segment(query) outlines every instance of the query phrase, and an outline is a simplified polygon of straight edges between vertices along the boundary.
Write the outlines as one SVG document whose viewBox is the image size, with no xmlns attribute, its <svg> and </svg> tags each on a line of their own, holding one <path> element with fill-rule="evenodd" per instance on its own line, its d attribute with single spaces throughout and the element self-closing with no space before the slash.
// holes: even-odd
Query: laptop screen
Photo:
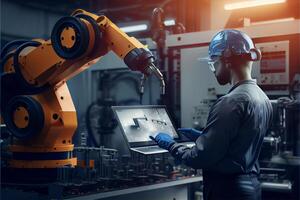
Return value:
<svg viewBox="0 0 300 200">
<path fill-rule="evenodd" d="M 166 110 L 165 106 L 114 106 L 112 108 L 118 120 L 123 133 L 126 137 L 128 141 L 131 145 L 140 143 L 138 144 L 149 145 L 156 143 L 150 139 L 149 136 L 155 136 L 159 132 L 163 132 L 169 134 L 172 138 L 177 139 L 178 135 L 172 123 Z"/>
</svg>

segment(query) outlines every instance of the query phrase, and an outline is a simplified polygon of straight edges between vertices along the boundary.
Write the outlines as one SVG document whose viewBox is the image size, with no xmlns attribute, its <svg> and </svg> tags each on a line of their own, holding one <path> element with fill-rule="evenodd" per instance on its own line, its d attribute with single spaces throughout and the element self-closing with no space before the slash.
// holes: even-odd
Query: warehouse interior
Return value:
<svg viewBox="0 0 300 200">
<path fill-rule="evenodd" d="M 300 0 L 100 0 L 26 0 L 1 0 L 1 140 L 1 200 L 20 199 L 40 200 L 45 199 L 96 200 L 174 200 L 249 199 L 241 195 L 235 199 L 229 195 L 236 192 L 224 182 L 220 189 L 211 185 L 209 180 L 223 180 L 242 176 L 253 177 L 254 175 L 243 168 L 236 171 L 231 166 L 225 173 L 221 172 L 223 159 L 227 156 L 233 161 L 240 152 L 230 155 L 236 148 L 236 138 L 259 134 L 261 139 L 257 142 L 251 139 L 245 158 L 254 155 L 253 161 L 258 168 L 255 175 L 259 183 L 260 196 L 249 198 L 267 200 L 296 200 L 300 198 Z M 254 46 L 249 51 L 252 66 L 250 70 L 251 81 L 255 80 L 256 89 L 265 93 L 271 112 L 268 124 L 263 121 L 264 110 L 243 112 L 241 120 L 235 121 L 235 113 L 229 115 L 225 106 L 214 115 L 216 106 L 243 85 L 244 81 L 236 81 L 232 78 L 224 84 L 219 84 L 216 62 L 220 62 L 226 55 L 223 51 L 218 61 L 213 60 L 213 43 L 220 31 L 225 34 L 234 32 L 249 37 Z M 210 135 L 215 122 L 212 118 L 216 115 L 218 119 L 226 113 L 228 117 L 216 131 L 216 139 Z M 226 143 L 225 131 L 233 126 L 237 134 Z M 189 159 L 198 159 L 199 167 L 186 160 L 185 152 L 198 152 Z M 258 106 L 247 97 L 248 101 L 241 104 L 248 108 Z M 222 159 L 215 159 L 222 150 L 224 142 L 227 145 Z M 251 127 L 251 117 L 256 120 L 257 127 Z M 241 105 L 240 99 L 234 99 L 235 105 Z M 251 58 L 254 49 L 258 58 Z M 196 134 L 197 138 L 191 139 L 189 134 Z M 242 159 L 246 166 L 253 165 Z M 258 146 L 255 150 L 252 145 L 256 142 Z M 238 39 L 233 39 L 233 43 L 239 43 Z M 230 36 L 222 38 L 230 41 Z M 239 54 L 239 59 L 245 59 Z"/>
</svg>

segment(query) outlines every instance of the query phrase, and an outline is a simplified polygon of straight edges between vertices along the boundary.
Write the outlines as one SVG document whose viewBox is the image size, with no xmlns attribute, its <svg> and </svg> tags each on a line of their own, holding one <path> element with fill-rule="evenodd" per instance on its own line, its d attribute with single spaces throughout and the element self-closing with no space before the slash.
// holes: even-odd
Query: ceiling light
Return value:
<svg viewBox="0 0 300 200">
<path fill-rule="evenodd" d="M 121 30 L 127 33 L 134 32 L 143 31 L 148 29 L 148 28 L 147 24 L 140 24 L 138 25 L 134 25 L 130 26 L 120 27 Z"/>
<path fill-rule="evenodd" d="M 233 10 L 237 9 L 253 7 L 266 5 L 275 4 L 284 3 L 287 1 L 285 0 L 247 0 L 249 1 L 244 1 L 232 3 L 225 4 L 224 7 L 225 10 Z"/>
<path fill-rule="evenodd" d="M 265 24 L 276 23 L 283 22 L 292 21 L 296 19 L 292 17 L 290 18 L 286 18 L 271 20 L 263 21 L 255 22 L 251 22 L 251 25 L 260 25 Z"/>
<path fill-rule="evenodd" d="M 175 20 L 173 19 L 168 19 L 170 20 L 165 20 L 164 23 L 165 26 L 170 26 L 175 25 Z"/>
</svg>

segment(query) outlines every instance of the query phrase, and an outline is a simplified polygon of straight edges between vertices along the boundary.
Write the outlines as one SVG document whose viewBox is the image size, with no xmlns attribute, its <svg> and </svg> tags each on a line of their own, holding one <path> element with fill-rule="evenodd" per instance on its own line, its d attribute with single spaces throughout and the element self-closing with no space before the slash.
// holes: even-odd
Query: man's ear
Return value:
<svg viewBox="0 0 300 200">
<path fill-rule="evenodd" d="M 252 61 L 257 61 L 261 60 L 262 55 L 260 50 L 256 48 L 252 48 L 251 50 L 250 48 L 251 60 Z"/>
</svg>

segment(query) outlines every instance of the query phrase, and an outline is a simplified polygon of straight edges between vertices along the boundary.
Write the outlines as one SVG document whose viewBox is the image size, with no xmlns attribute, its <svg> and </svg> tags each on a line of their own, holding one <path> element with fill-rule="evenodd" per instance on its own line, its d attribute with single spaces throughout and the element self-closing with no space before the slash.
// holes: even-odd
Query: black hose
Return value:
<svg viewBox="0 0 300 200">
<path fill-rule="evenodd" d="M 14 47 L 21 45 L 29 41 L 27 40 L 16 40 L 12 41 L 6 44 L 1 50 L 1 59 L 3 59 L 8 52 Z"/>
<path fill-rule="evenodd" d="M 0 72 L 1 74 L 4 73 L 4 68 L 5 64 L 9 58 L 13 57 L 14 56 L 14 52 L 10 52 L 4 56 L 2 60 L 1 58 L 0 65 Z"/>
</svg>

